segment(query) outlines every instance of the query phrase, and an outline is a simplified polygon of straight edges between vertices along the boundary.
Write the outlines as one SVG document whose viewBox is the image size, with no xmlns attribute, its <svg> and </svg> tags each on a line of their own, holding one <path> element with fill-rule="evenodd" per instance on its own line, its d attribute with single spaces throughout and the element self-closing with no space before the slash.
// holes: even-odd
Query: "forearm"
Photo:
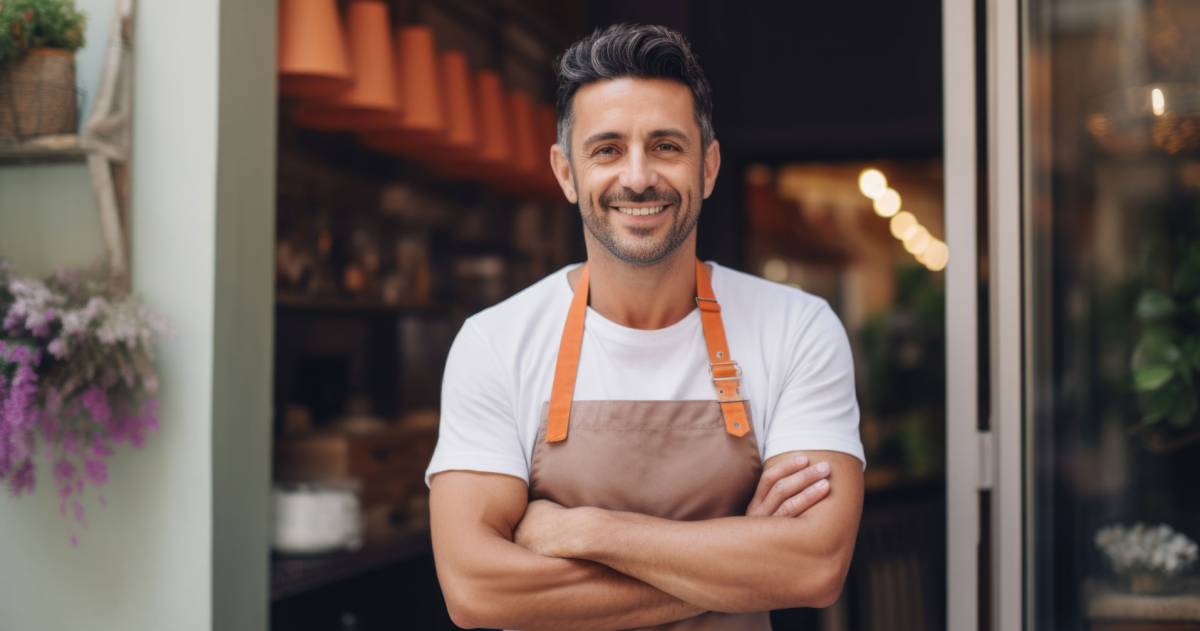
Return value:
<svg viewBox="0 0 1200 631">
<path fill-rule="evenodd" d="M 703 610 L 640 581 L 593 562 L 541 556 L 498 536 L 488 536 L 457 555 L 443 555 L 438 560 L 438 570 L 448 604 L 460 626 L 482 626 L 533 631 L 539 629 L 570 630 L 610 629 L 652 626 L 695 616 Z"/>
<path fill-rule="evenodd" d="M 823 524 L 806 516 L 791 519 L 768 517 L 730 517 L 703 521 L 679 522 L 639 514 L 598 509 L 582 509 L 579 515 L 583 525 L 574 550 L 565 556 L 600 563 L 705 609 L 728 612 L 748 612 L 800 606 L 829 606 L 840 591 L 850 556 L 840 538 L 821 531 Z"/>
</svg>

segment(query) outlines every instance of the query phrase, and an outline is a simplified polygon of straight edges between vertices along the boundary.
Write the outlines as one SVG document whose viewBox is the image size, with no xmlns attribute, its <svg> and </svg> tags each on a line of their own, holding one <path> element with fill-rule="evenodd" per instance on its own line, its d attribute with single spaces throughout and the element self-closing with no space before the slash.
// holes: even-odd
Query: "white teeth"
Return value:
<svg viewBox="0 0 1200 631">
<path fill-rule="evenodd" d="M 667 206 L 659 206 L 655 207 L 636 208 L 620 207 L 612 207 L 624 214 L 635 216 L 643 216 L 656 214 L 662 211 Z"/>
</svg>

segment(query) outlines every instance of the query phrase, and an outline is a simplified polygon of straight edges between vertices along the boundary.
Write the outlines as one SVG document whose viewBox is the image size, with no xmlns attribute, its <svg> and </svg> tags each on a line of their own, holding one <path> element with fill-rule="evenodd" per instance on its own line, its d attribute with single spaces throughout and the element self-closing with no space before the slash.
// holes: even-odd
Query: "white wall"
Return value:
<svg viewBox="0 0 1200 631">
<path fill-rule="evenodd" d="M 106 508 L 89 507 L 89 526 L 74 549 L 68 542 L 68 522 L 59 518 L 46 466 L 40 467 L 37 494 L 17 500 L 0 494 L 0 628 L 6 631 L 266 629 L 267 505 L 269 450 L 274 157 L 274 2 L 144 0 L 139 3 L 135 33 L 136 78 L 130 251 L 135 291 L 169 316 L 175 330 L 161 352 L 162 428 L 141 451 L 123 449 L 112 463 Z M 86 169 L 80 165 L 0 167 L 0 253 L 24 272 L 40 274 L 60 266 L 86 263 L 103 251 Z M 89 97 L 94 94 L 114 0 L 75 0 L 90 14 L 89 45 L 78 57 L 79 78 Z"/>
</svg>

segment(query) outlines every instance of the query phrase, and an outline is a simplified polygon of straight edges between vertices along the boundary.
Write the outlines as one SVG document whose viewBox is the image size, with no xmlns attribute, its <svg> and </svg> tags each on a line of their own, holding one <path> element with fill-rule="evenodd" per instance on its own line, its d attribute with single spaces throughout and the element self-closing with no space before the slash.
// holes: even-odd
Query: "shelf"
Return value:
<svg viewBox="0 0 1200 631">
<path fill-rule="evenodd" d="M 1174 593 L 1158 595 L 1133 593 L 1119 590 L 1109 583 L 1093 578 L 1084 581 L 1084 591 L 1088 618 L 1095 621 L 1111 621 L 1115 620 L 1137 622 L 1145 624 L 1153 620 L 1161 623 L 1172 622 L 1200 623 L 1200 577 L 1178 578 L 1179 585 Z"/>
<path fill-rule="evenodd" d="M 394 564 L 415 559 L 430 553 L 432 548 L 428 529 L 417 529 L 386 542 L 368 544 L 358 551 L 326 554 L 313 556 L 289 556 L 273 554 L 271 561 L 271 598 L 272 602 L 308 592 Z"/>
<path fill-rule="evenodd" d="M 430 304 L 389 304 L 375 301 L 340 299 L 320 299 L 298 296 L 276 295 L 276 311 L 284 313 L 309 314 L 331 316 L 382 316 L 389 317 L 410 315 L 419 316 L 447 316 L 450 312 L 450 308 L 444 305 Z"/>
<path fill-rule="evenodd" d="M 20 142 L 0 141 L 0 165 L 50 164 L 65 163 L 80 163 L 86 160 L 87 152 L 80 146 L 78 135 L 47 135 Z"/>
</svg>

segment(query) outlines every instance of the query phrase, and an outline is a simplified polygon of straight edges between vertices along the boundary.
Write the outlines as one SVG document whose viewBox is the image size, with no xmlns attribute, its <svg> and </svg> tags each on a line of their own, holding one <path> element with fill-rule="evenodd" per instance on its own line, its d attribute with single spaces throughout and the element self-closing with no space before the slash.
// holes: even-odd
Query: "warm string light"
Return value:
<svg viewBox="0 0 1200 631">
<path fill-rule="evenodd" d="M 948 245 L 932 236 L 926 228 L 921 226 L 914 214 L 902 210 L 903 200 L 899 193 L 889 186 L 886 176 L 879 169 L 869 168 L 861 172 L 858 179 L 858 185 L 861 193 L 873 202 L 873 208 L 880 217 L 890 218 L 889 226 L 892 236 L 902 242 L 906 251 L 913 255 L 915 259 L 931 271 L 937 272 L 945 269 L 949 258 Z M 1155 110 L 1160 109 L 1162 100 L 1161 92 L 1157 91 Z"/>
<path fill-rule="evenodd" d="M 896 190 L 888 188 L 874 200 L 873 206 L 875 211 L 880 217 L 889 218 L 897 214 L 900 210 L 902 203 L 902 199 Z"/>
</svg>

